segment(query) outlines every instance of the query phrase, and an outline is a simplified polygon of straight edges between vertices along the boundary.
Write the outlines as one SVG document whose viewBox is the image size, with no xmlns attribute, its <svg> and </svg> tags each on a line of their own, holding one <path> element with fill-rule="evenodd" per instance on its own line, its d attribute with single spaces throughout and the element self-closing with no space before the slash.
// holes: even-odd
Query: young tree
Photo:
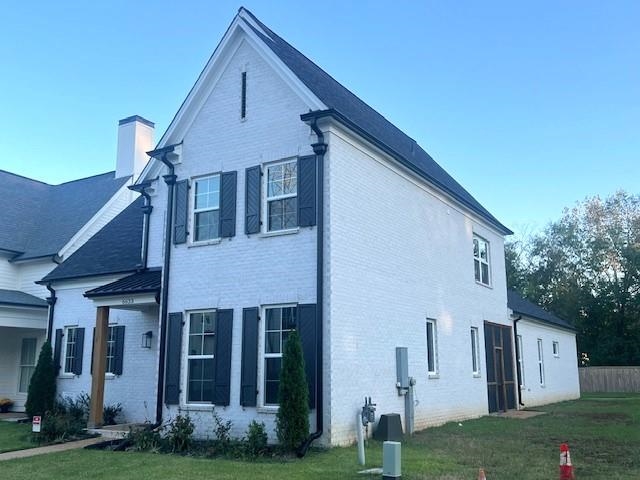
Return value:
<svg viewBox="0 0 640 480">
<path fill-rule="evenodd" d="M 291 331 L 284 347 L 281 367 L 278 400 L 279 398 L 279 409 L 276 416 L 276 428 L 278 439 L 282 447 L 289 451 L 294 451 L 309 436 L 309 419 L 308 390 L 305 373 L 305 368 L 301 341 L 297 331 Z"/>
<path fill-rule="evenodd" d="M 28 391 L 28 395 L 25 407 L 28 417 L 39 415 L 40 416 L 53 409 L 56 392 L 56 372 L 53 364 L 51 344 L 47 341 L 43 345 L 39 356 L 38 361 L 31 379 Z"/>
</svg>

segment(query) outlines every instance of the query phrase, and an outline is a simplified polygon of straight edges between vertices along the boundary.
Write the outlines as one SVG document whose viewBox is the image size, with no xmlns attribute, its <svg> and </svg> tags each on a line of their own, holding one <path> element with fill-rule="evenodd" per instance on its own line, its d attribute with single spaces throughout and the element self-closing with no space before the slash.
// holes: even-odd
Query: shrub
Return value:
<svg viewBox="0 0 640 480">
<path fill-rule="evenodd" d="M 259 423 L 254 419 L 250 424 L 246 432 L 246 436 L 244 440 L 244 446 L 247 454 L 252 457 L 256 457 L 264 454 L 267 450 L 267 443 L 268 439 L 264 422 Z"/>
<path fill-rule="evenodd" d="M 279 409 L 276 416 L 276 428 L 277 436 L 281 446 L 287 451 L 293 451 L 309 436 L 309 421 L 308 390 L 305 373 L 304 361 L 300 337 L 296 331 L 291 331 L 285 345 L 283 354 L 278 397 L 279 401 Z"/>
<path fill-rule="evenodd" d="M 129 429 L 128 439 L 132 445 L 131 450 L 151 452 L 157 453 L 161 451 L 164 443 L 160 433 L 157 429 L 145 428 L 146 429 L 137 430 Z"/>
<path fill-rule="evenodd" d="M 65 397 L 59 397 L 54 406 L 54 413 L 66 415 L 73 419 L 86 424 L 88 418 L 90 407 L 90 396 L 84 392 L 73 398 L 69 396 Z"/>
<path fill-rule="evenodd" d="M 182 453 L 187 451 L 191 448 L 193 440 L 194 425 L 189 416 L 187 415 L 178 414 L 176 418 L 168 425 L 167 442 L 173 453 Z"/>
<path fill-rule="evenodd" d="M 87 423 L 80 418 L 61 412 L 49 412 L 43 416 L 41 433 L 38 437 L 39 442 L 54 442 L 65 441 L 83 434 Z"/>
<path fill-rule="evenodd" d="M 42 416 L 47 412 L 52 410 L 54 405 L 56 390 L 56 372 L 53 363 L 51 344 L 47 340 L 42 347 L 28 390 L 28 395 L 25 407 L 28 416 L 31 417 L 38 415 Z"/>
<path fill-rule="evenodd" d="M 9 408 L 13 406 L 14 402 L 11 399 L 7 398 L 1 398 L 0 401 L 0 412 L 4 413 L 8 412 Z"/>
<path fill-rule="evenodd" d="M 104 406 L 103 413 L 103 421 L 104 425 L 116 425 L 118 416 L 122 413 L 122 404 L 118 403 L 114 405 L 108 405 Z"/>
</svg>

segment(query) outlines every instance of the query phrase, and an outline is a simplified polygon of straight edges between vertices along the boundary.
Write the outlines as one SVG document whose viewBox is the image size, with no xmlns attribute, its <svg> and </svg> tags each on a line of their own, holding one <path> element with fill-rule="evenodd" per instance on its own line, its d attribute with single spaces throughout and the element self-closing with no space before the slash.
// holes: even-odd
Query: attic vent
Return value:
<svg viewBox="0 0 640 480">
<path fill-rule="evenodd" d="M 241 79 L 241 119 L 245 119 L 246 115 L 246 78 L 247 74 L 246 72 L 242 72 Z"/>
</svg>

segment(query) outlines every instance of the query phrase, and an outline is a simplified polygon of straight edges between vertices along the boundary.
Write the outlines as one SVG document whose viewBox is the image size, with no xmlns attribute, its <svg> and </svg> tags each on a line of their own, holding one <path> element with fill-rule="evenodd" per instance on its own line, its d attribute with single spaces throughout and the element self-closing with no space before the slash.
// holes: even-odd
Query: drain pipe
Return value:
<svg viewBox="0 0 640 480">
<path fill-rule="evenodd" d="M 150 196 L 146 189 L 150 187 L 152 182 L 150 180 L 139 184 L 128 186 L 129 189 L 142 195 L 144 199 L 144 203 L 142 210 L 144 215 L 143 230 L 143 238 L 141 256 L 141 266 L 140 270 L 146 270 L 147 266 L 149 234 L 149 229 L 150 215 L 153 209 Z"/>
<path fill-rule="evenodd" d="M 517 322 L 523 318 L 520 314 L 518 317 L 513 319 L 514 331 L 515 344 L 516 362 L 516 374 L 517 382 L 518 402 L 520 406 L 526 406 L 522 401 L 521 383 L 522 383 L 519 360 L 521 353 L 519 347 L 518 341 L 517 326 Z"/>
<path fill-rule="evenodd" d="M 164 260 L 162 274 L 160 323 L 159 328 L 160 332 L 159 349 L 158 381 L 156 405 L 156 425 L 160 425 L 162 421 L 164 394 L 164 383 L 166 347 L 166 320 L 168 309 L 168 294 L 170 263 L 171 245 L 173 225 L 173 208 L 174 186 L 176 182 L 176 176 L 174 172 L 174 165 L 168 160 L 167 155 L 174 151 L 175 144 L 174 145 L 146 153 L 151 157 L 156 158 L 166 165 L 169 171 L 163 178 L 168 187 L 167 196 L 167 205 L 165 227 L 165 237 Z"/>
<path fill-rule="evenodd" d="M 316 431 L 307 438 L 298 449 L 297 454 L 299 458 L 304 457 L 312 442 L 321 437 L 323 430 L 323 290 L 324 240 L 323 235 L 324 229 L 323 202 L 324 182 L 324 155 L 327 149 L 327 145 L 324 140 L 324 134 L 317 125 L 317 119 L 313 118 L 310 127 L 317 137 L 317 142 L 311 145 L 316 156 L 317 200 L 317 242 L 316 302 L 316 350 L 315 367 L 316 385 L 315 394 L 316 416 Z"/>
<path fill-rule="evenodd" d="M 56 291 L 52 288 L 51 283 L 47 283 L 45 286 L 51 295 L 46 298 L 47 303 L 49 306 L 48 313 L 47 336 L 46 338 L 49 343 L 51 340 L 52 333 L 53 327 L 54 313 L 55 305 L 57 300 Z"/>
</svg>

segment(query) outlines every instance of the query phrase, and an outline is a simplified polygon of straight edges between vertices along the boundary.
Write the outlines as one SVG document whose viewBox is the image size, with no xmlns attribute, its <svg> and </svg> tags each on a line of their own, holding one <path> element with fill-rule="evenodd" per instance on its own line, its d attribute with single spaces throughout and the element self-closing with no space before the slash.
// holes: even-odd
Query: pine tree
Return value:
<svg viewBox="0 0 640 480">
<path fill-rule="evenodd" d="M 52 349 L 50 344 L 47 340 L 42 347 L 37 364 L 31 379 L 28 391 L 28 395 L 25 407 L 28 416 L 41 416 L 53 409 L 56 392 L 56 374 L 53 363 L 52 354 Z"/>
<path fill-rule="evenodd" d="M 279 408 L 276 418 L 276 428 L 278 439 L 282 447 L 288 451 L 295 451 L 309 435 L 309 417 L 308 390 L 305 373 L 305 368 L 301 341 L 297 332 L 292 330 L 289 334 L 284 349 L 280 374 L 279 393 Z"/>
</svg>

